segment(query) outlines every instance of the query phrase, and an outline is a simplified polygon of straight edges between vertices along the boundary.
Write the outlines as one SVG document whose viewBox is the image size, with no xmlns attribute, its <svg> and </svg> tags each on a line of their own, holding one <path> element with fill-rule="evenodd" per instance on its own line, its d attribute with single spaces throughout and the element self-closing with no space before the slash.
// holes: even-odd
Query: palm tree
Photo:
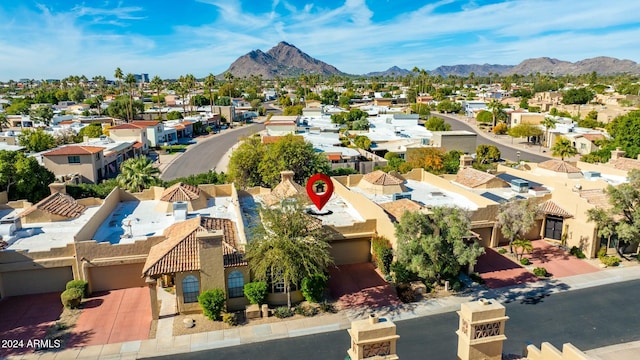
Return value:
<svg viewBox="0 0 640 360">
<path fill-rule="evenodd" d="M 185 90 L 189 98 L 193 89 L 195 88 L 196 84 L 196 78 L 191 74 L 187 74 L 184 78 L 184 84 Z M 190 112 L 193 112 L 193 110 L 191 102 L 190 103 Z"/>
<path fill-rule="evenodd" d="M 545 117 L 543 121 L 541 123 L 545 128 L 545 143 L 548 147 L 549 143 L 549 133 L 550 129 L 555 129 L 557 121 L 551 118 L 547 118 Z"/>
<path fill-rule="evenodd" d="M 120 169 L 120 173 L 116 178 L 119 187 L 120 187 L 131 192 L 139 192 L 154 185 L 158 182 L 158 174 L 160 174 L 160 170 L 154 166 L 151 160 L 144 156 L 137 158 L 131 158 L 123 162 Z"/>
<path fill-rule="evenodd" d="M 118 83 L 119 87 L 120 93 L 122 92 L 122 81 L 124 77 L 123 71 L 118 67 L 115 71 L 114 76 Z"/>
<path fill-rule="evenodd" d="M 572 144 L 570 140 L 564 137 L 559 137 L 551 149 L 553 156 L 560 156 L 563 162 L 565 157 L 570 157 L 575 155 L 578 153 L 576 149 Z"/>
<path fill-rule="evenodd" d="M 133 98 L 136 81 L 135 75 L 131 74 L 133 73 L 128 73 L 125 78 L 124 80 L 127 85 L 128 85 L 129 99 L 129 110 L 128 121 L 132 121 L 134 116 L 133 105 Z"/>
<path fill-rule="evenodd" d="M 213 93 L 213 89 L 215 85 L 215 77 L 213 74 L 209 73 L 209 74 L 204 80 L 204 84 L 207 89 L 208 89 L 209 93 L 210 110 L 211 114 L 213 114 L 214 102 Z"/>
<path fill-rule="evenodd" d="M 99 93 L 98 98 L 97 105 L 98 103 L 98 115 L 101 116 L 101 107 L 102 103 L 104 100 L 104 93 L 106 81 L 106 77 L 99 75 L 93 77 L 92 80 L 96 85 Z"/>
<path fill-rule="evenodd" d="M 272 208 L 262 208 L 260 212 L 261 218 L 255 230 L 253 239 L 247 246 L 245 257 L 256 279 L 265 281 L 271 279 L 272 283 L 283 283 L 287 296 L 288 306 L 291 307 L 291 285 L 298 285 L 306 277 L 323 272 L 333 261 L 330 255 L 327 234 L 319 223 L 304 212 L 303 203 L 298 199 L 286 199 L 280 206 Z"/>
<path fill-rule="evenodd" d="M 233 96 L 232 91 L 234 90 L 234 86 L 233 79 L 234 81 L 234 76 L 231 72 L 227 71 L 229 72 L 224 73 L 224 77 L 226 81 L 230 83 L 232 86 L 229 87 L 229 98 L 231 102 L 231 100 Z"/>
<path fill-rule="evenodd" d="M 152 90 L 153 88 L 156 92 L 158 112 L 158 117 L 161 121 L 162 115 L 160 105 L 160 92 L 164 87 L 164 83 L 160 77 L 156 75 L 152 79 L 150 83 Z"/>
<path fill-rule="evenodd" d="M 530 240 L 522 239 L 517 239 L 512 242 L 512 246 L 515 250 L 516 258 L 517 260 L 521 260 L 525 252 L 529 253 L 530 254 L 533 250 L 533 246 Z M 521 252 L 519 253 L 518 251 L 520 248 Z"/>
<path fill-rule="evenodd" d="M 487 108 L 491 111 L 493 118 L 493 125 L 494 129 L 497 124 L 497 120 L 500 114 L 501 113 L 502 113 L 504 108 L 506 106 L 499 101 L 495 99 L 493 99 L 487 104 Z"/>
</svg>

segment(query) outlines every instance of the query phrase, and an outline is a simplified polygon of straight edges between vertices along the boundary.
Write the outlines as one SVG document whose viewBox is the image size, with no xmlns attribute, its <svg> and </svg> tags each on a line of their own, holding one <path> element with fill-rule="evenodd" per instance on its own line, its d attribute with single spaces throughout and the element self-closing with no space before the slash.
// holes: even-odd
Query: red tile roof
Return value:
<svg viewBox="0 0 640 360">
<path fill-rule="evenodd" d="M 378 185 L 398 185 L 403 183 L 402 179 L 399 179 L 380 170 L 375 171 L 367 174 L 362 178 L 371 184 Z"/>
<path fill-rule="evenodd" d="M 565 210 L 561 207 L 555 202 L 551 200 L 549 200 L 542 203 L 539 207 L 539 208 L 542 213 L 552 215 L 559 216 L 564 218 L 573 217 L 573 214 L 572 214 Z"/>
<path fill-rule="evenodd" d="M 135 141 L 133 145 L 133 148 L 139 148 L 143 147 L 143 144 L 141 142 L 137 141 Z"/>
<path fill-rule="evenodd" d="M 130 124 L 138 125 L 146 128 L 147 127 L 153 127 L 157 125 L 158 125 L 159 122 L 157 121 L 135 121 Z"/>
<path fill-rule="evenodd" d="M 161 201 L 173 202 L 180 201 L 190 201 L 199 198 L 200 194 L 200 190 L 198 187 L 187 184 L 179 182 L 164 190 L 160 198 Z"/>
<path fill-rule="evenodd" d="M 333 161 L 338 161 L 342 159 L 341 155 L 339 154 L 328 154 L 327 157 L 328 160 Z"/>
<path fill-rule="evenodd" d="M 498 179 L 502 181 L 504 187 L 508 187 L 508 184 L 495 176 L 489 173 L 481 171 L 468 167 L 459 170 L 455 179 L 455 182 L 467 187 L 471 188 L 475 188 L 479 186 L 483 185 L 494 179 Z"/>
<path fill-rule="evenodd" d="M 592 142 L 596 140 L 601 140 L 605 139 L 605 136 L 602 134 L 584 134 L 583 137 L 588 140 Z"/>
<path fill-rule="evenodd" d="M 137 130 L 146 128 L 146 126 L 137 125 L 132 123 L 127 123 L 119 125 L 109 128 L 109 131 L 114 130 L 128 130 L 137 129 Z"/>
<path fill-rule="evenodd" d="M 69 146 L 60 147 L 48 152 L 43 154 L 43 156 L 52 156 L 73 155 L 86 155 L 98 153 L 104 150 L 106 148 L 93 146 L 89 146 L 67 145 Z"/>
<path fill-rule="evenodd" d="M 71 219 L 80 216 L 86 208 L 86 206 L 77 203 L 75 199 L 68 194 L 54 193 L 20 213 L 19 216 L 22 217 L 26 216 L 37 210 L 40 210 L 55 215 L 57 215 Z"/>
<path fill-rule="evenodd" d="M 581 173 L 580 169 L 562 160 L 552 159 L 553 160 L 548 160 L 538 164 L 539 168 L 550 170 L 555 172 L 564 173 Z"/>
<path fill-rule="evenodd" d="M 381 207 L 391 216 L 393 221 L 400 221 L 401 217 L 406 211 L 413 212 L 419 211 L 424 207 L 412 200 L 404 198 L 399 200 L 394 201 L 380 204 Z"/>
</svg>

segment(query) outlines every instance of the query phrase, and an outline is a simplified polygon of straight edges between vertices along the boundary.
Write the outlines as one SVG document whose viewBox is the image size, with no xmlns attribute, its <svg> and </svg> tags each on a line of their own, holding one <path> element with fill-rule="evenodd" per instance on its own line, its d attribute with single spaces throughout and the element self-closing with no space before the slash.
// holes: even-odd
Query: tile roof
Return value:
<svg viewBox="0 0 640 360">
<path fill-rule="evenodd" d="M 132 124 L 141 126 L 146 128 L 147 127 L 152 127 L 158 125 L 159 122 L 157 121 L 133 121 Z"/>
<path fill-rule="evenodd" d="M 462 185 L 470 188 L 474 188 L 484 184 L 494 179 L 498 179 L 503 182 L 505 187 L 509 185 L 501 179 L 489 173 L 481 171 L 468 167 L 458 170 L 458 173 L 454 181 Z"/>
<path fill-rule="evenodd" d="M 140 126 L 132 123 L 127 123 L 119 125 L 109 128 L 109 131 L 114 130 L 130 130 L 134 129 L 137 130 L 146 128 L 144 126 Z"/>
<path fill-rule="evenodd" d="M 180 201 L 189 201 L 194 200 L 199 198 L 200 194 L 200 190 L 198 187 L 187 184 L 179 182 L 164 190 L 160 198 L 161 201 L 173 202 Z"/>
<path fill-rule="evenodd" d="M 363 180 L 375 185 L 398 185 L 403 183 L 402 180 L 395 177 L 380 170 L 375 171 L 367 174 L 363 176 Z"/>
<path fill-rule="evenodd" d="M 327 157 L 328 160 L 333 161 L 338 161 L 342 159 L 341 155 L 339 154 L 328 154 Z"/>
<path fill-rule="evenodd" d="M 555 172 L 564 173 L 581 173 L 580 169 L 564 161 L 555 159 L 551 159 L 540 163 L 538 165 L 539 168 L 550 170 Z"/>
<path fill-rule="evenodd" d="M 614 160 L 608 160 L 610 161 L 605 164 L 608 166 L 612 167 L 616 169 L 627 171 L 634 169 L 640 169 L 640 161 L 635 159 L 625 158 L 619 158 Z"/>
<path fill-rule="evenodd" d="M 139 141 L 135 141 L 133 144 L 133 148 L 139 148 L 143 147 L 143 144 L 140 142 Z"/>
<path fill-rule="evenodd" d="M 104 150 L 104 147 L 89 146 L 67 145 L 69 146 L 60 147 L 48 152 L 44 153 L 43 156 L 52 156 L 73 155 L 86 155 L 98 153 Z"/>
<path fill-rule="evenodd" d="M 271 192 L 263 197 L 265 203 L 269 206 L 276 204 L 285 199 L 290 198 L 299 197 L 308 198 L 307 192 L 305 188 L 294 181 L 293 178 L 294 173 L 291 171 L 284 171 L 286 172 L 281 172 L 282 178 L 281 182 L 273 188 Z"/>
<path fill-rule="evenodd" d="M 37 210 L 40 210 L 55 215 L 66 217 L 70 219 L 80 216 L 86 208 L 86 206 L 77 203 L 75 199 L 68 194 L 54 193 L 27 209 L 19 214 L 20 218 L 26 216 Z"/>
<path fill-rule="evenodd" d="M 151 248 L 143 269 L 143 276 L 151 276 L 179 272 L 200 270 L 200 256 L 199 252 L 201 247 L 197 237 L 198 232 L 209 230 L 223 230 L 223 263 L 225 267 L 247 265 L 242 253 L 236 251 L 237 237 L 234 223 L 228 219 L 224 219 L 205 217 L 196 217 L 172 225 L 165 230 L 164 234 L 167 239 L 157 244 Z"/>
<path fill-rule="evenodd" d="M 602 189 L 590 189 L 586 190 L 581 190 L 579 193 L 580 197 L 584 199 L 589 203 L 597 207 L 605 208 L 609 208 L 611 207 L 607 193 Z"/>
<path fill-rule="evenodd" d="M 583 137 L 588 140 L 592 142 L 596 140 L 601 140 L 605 139 L 605 136 L 602 134 L 583 134 Z"/>
<path fill-rule="evenodd" d="M 572 214 L 565 210 L 561 207 L 555 202 L 551 200 L 548 200 L 539 205 L 539 209 L 542 213 L 552 215 L 559 216 L 564 218 L 573 217 L 573 214 Z"/>
<path fill-rule="evenodd" d="M 412 200 L 404 198 L 399 200 L 394 201 L 380 204 L 380 205 L 395 221 L 399 221 L 406 210 L 412 212 L 423 210 L 423 206 Z"/>
</svg>

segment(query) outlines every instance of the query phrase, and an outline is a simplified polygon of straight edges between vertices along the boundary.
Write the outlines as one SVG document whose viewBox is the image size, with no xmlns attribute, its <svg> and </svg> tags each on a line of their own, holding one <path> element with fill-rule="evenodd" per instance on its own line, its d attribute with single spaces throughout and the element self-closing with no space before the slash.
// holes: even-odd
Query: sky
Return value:
<svg viewBox="0 0 640 360">
<path fill-rule="evenodd" d="M 528 58 L 549 57 L 573 62 L 597 56 L 608 56 L 640 62 L 640 0 L 453 0 L 431 1 L 407 0 L 198 0 L 93 0 L 1 0 L 0 5 L 0 81 L 17 80 L 21 78 L 40 79 L 60 79 L 70 75 L 103 76 L 112 79 L 117 66 L 125 73 L 146 73 L 166 79 L 190 73 L 198 77 L 223 73 L 235 59 L 255 49 L 267 51 L 282 40 L 292 44 L 311 56 L 335 66 L 344 73 L 358 74 L 385 70 L 394 65 L 410 70 L 416 67 L 430 71 L 441 65 L 472 64 L 492 64 L 515 65 Z"/>
</svg>

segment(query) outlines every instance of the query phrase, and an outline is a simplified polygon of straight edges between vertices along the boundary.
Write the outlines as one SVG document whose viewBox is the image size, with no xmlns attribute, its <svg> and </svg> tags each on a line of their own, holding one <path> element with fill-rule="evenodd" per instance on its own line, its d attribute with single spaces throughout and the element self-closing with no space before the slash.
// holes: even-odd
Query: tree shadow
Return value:
<svg viewBox="0 0 640 360">
<path fill-rule="evenodd" d="M 498 289 L 489 289 L 477 292 L 473 297 L 474 301 L 483 298 L 492 298 L 506 304 L 513 302 L 519 302 L 526 305 L 535 305 L 544 301 L 544 299 L 556 293 L 569 290 L 570 286 L 556 279 L 550 279 L 537 282 L 533 284 L 521 284 Z"/>
</svg>

